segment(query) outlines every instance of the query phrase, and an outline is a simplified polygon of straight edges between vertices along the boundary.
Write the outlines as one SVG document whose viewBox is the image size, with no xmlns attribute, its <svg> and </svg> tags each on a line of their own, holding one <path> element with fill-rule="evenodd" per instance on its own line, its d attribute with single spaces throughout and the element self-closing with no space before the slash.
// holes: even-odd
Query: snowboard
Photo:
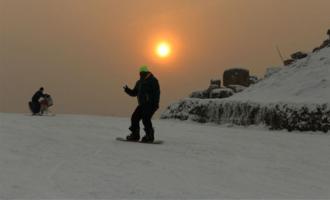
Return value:
<svg viewBox="0 0 330 200">
<path fill-rule="evenodd" d="M 134 143 L 149 144 L 161 144 L 165 143 L 161 140 L 155 140 L 154 142 L 150 143 L 146 143 L 139 141 L 132 141 L 126 140 L 126 139 L 121 137 L 117 137 L 116 140 L 118 141 L 129 142 Z"/>
</svg>

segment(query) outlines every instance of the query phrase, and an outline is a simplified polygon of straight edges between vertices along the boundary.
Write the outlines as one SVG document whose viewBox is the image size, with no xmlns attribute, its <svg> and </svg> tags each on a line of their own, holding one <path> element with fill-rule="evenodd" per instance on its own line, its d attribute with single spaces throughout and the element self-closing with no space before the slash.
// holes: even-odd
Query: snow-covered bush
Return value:
<svg viewBox="0 0 330 200">
<path fill-rule="evenodd" d="M 204 100 L 187 98 L 169 106 L 161 116 L 162 119 L 170 119 L 191 120 L 203 123 L 208 122 L 223 124 L 229 123 L 231 124 L 240 125 L 265 124 L 271 129 L 286 129 L 290 131 L 294 130 L 305 131 L 322 131 L 327 132 L 330 128 L 330 104 L 305 104 L 265 103 L 262 104 L 250 102 L 222 100 Z"/>
<path fill-rule="evenodd" d="M 189 97 L 191 98 L 206 99 L 210 98 L 211 94 L 212 91 L 216 89 L 219 89 L 221 84 L 221 81 L 219 80 L 211 80 L 211 82 L 209 86 L 206 90 L 195 91 L 190 94 Z"/>
<path fill-rule="evenodd" d="M 235 93 L 234 92 L 232 89 L 228 88 L 221 88 L 217 89 L 213 89 L 210 93 L 210 97 L 211 99 L 218 98 L 226 98 L 231 96 Z"/>
<path fill-rule="evenodd" d="M 297 60 L 302 59 L 308 56 L 309 55 L 303 52 L 298 51 L 298 52 L 292 54 L 291 57 L 292 59 Z"/>
<path fill-rule="evenodd" d="M 189 97 L 192 98 L 204 99 L 209 97 L 209 93 L 205 90 L 200 90 L 202 91 L 195 91 L 190 94 Z"/>
</svg>

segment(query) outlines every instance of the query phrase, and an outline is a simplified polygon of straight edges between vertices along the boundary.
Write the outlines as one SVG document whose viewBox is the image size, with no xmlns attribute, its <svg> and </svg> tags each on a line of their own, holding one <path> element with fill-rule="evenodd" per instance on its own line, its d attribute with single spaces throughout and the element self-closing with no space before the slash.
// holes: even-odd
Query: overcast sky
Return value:
<svg viewBox="0 0 330 200">
<path fill-rule="evenodd" d="M 41 86 L 45 87 L 46 92 L 53 96 L 55 103 L 53 110 L 57 113 L 98 114 L 105 115 L 128 116 L 137 104 L 136 100 L 123 93 L 122 86 L 126 84 L 132 87 L 138 78 L 138 67 L 143 64 L 149 65 L 151 70 L 159 80 L 161 85 L 161 109 L 177 99 L 187 96 L 191 91 L 206 88 L 211 78 L 222 78 L 222 72 L 226 69 L 239 66 L 249 69 L 251 74 L 262 77 L 267 67 L 280 65 L 280 60 L 275 48 L 277 44 L 286 57 L 297 50 L 310 51 L 326 38 L 326 32 L 330 27 L 330 0 L 168 0 L 164 1 L 150 0 L 0 0 L 0 112 L 28 112 L 27 103 L 35 91 Z M 160 60 L 153 52 L 155 43 L 161 39 L 169 40 L 174 51 L 168 59 Z"/>
</svg>

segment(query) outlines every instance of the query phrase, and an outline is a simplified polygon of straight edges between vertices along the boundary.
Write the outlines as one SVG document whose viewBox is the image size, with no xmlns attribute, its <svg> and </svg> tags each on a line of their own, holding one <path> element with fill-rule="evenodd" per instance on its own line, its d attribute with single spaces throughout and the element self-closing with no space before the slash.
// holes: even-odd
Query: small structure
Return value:
<svg viewBox="0 0 330 200">
<path fill-rule="evenodd" d="M 293 60 L 297 60 L 302 59 L 308 56 L 307 54 L 299 51 L 297 52 L 292 54 L 291 57 Z"/>
<path fill-rule="evenodd" d="M 223 85 L 226 87 L 230 85 L 241 85 L 247 87 L 250 85 L 250 79 L 249 81 L 250 76 L 249 74 L 249 70 L 238 68 L 232 68 L 234 69 L 229 69 L 225 71 L 224 70 L 223 79 Z"/>
</svg>

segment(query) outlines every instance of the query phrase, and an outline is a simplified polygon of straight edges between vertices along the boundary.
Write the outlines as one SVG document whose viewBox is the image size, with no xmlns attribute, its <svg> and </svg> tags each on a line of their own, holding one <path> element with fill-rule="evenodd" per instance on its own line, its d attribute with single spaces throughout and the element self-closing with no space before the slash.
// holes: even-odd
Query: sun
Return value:
<svg viewBox="0 0 330 200">
<path fill-rule="evenodd" d="M 164 58 L 168 57 L 171 53 L 171 47 L 169 43 L 165 42 L 161 42 L 157 44 L 156 49 L 156 53 L 159 57 Z"/>
</svg>

